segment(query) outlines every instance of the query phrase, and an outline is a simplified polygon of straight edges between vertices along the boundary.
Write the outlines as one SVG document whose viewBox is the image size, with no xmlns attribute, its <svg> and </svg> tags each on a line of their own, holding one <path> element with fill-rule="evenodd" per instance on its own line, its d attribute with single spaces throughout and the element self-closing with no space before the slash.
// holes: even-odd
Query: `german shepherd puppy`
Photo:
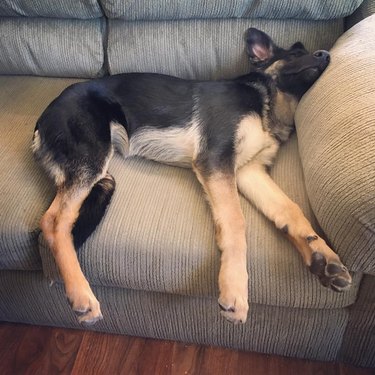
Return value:
<svg viewBox="0 0 375 375">
<path fill-rule="evenodd" d="M 80 268 L 75 251 L 96 227 L 104 213 L 115 187 L 114 178 L 106 172 L 115 149 L 124 155 L 137 155 L 163 163 L 192 168 L 208 199 L 215 224 L 217 245 L 222 250 L 219 277 L 219 303 L 224 317 L 235 323 L 246 321 L 248 310 L 248 276 L 246 264 L 246 252 L 245 221 L 240 207 L 238 190 L 274 223 L 292 242 L 313 274 L 317 275 L 323 285 L 342 292 L 351 286 L 351 276 L 338 257 L 316 233 L 297 205 L 289 199 L 271 179 L 266 169 L 272 164 L 280 145 L 288 139 L 294 128 L 294 114 L 299 100 L 318 78 L 329 64 L 330 56 L 327 51 L 320 50 L 310 54 L 299 41 L 286 50 L 277 46 L 268 35 L 251 27 L 246 33 L 247 52 L 254 68 L 252 73 L 230 80 L 208 81 L 185 80 L 159 74 L 122 74 L 75 84 L 67 88 L 47 108 L 38 120 L 35 130 L 32 148 L 36 158 L 55 182 L 57 189 L 56 197 L 41 220 L 41 229 L 55 259 L 64 282 L 67 297 L 82 323 L 92 324 L 102 318 L 100 306 Z"/>
</svg>

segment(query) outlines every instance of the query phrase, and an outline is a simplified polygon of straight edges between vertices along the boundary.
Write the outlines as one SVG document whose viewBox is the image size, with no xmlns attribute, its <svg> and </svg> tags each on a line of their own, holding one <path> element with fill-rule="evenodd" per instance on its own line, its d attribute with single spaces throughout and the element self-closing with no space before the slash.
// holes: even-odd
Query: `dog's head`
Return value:
<svg viewBox="0 0 375 375">
<path fill-rule="evenodd" d="M 309 53 L 301 42 L 295 43 L 287 50 L 277 46 L 268 35 L 261 31 L 254 28 L 249 28 L 246 33 L 246 45 L 251 64 L 258 70 L 270 74 L 273 78 L 278 88 L 282 91 L 294 95 L 298 100 L 307 91 L 320 76 L 329 64 L 330 60 L 330 56 L 328 52 L 324 50 L 318 50 L 313 53 Z"/>
</svg>

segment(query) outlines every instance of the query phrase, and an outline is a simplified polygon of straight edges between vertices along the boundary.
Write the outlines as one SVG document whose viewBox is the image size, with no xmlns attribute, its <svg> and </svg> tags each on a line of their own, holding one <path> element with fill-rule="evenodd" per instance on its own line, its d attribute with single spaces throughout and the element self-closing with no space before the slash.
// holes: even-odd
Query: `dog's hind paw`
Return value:
<svg viewBox="0 0 375 375">
<path fill-rule="evenodd" d="M 352 278 L 347 268 L 338 260 L 328 260 L 322 253 L 318 252 L 313 252 L 311 259 L 311 264 L 309 267 L 310 271 L 318 277 L 320 281 L 323 286 L 328 287 L 337 292 L 342 292 L 348 290 L 351 286 L 352 282 Z"/>
</svg>

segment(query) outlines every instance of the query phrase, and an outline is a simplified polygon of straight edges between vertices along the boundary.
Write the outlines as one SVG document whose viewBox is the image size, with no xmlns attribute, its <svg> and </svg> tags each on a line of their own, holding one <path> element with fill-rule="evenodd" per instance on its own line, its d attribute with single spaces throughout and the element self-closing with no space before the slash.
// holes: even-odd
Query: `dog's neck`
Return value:
<svg viewBox="0 0 375 375">
<path fill-rule="evenodd" d="M 294 96 L 287 93 L 283 92 L 278 89 L 276 95 L 274 108 L 274 113 L 279 121 L 287 126 L 293 126 L 294 122 L 294 117 L 296 109 L 298 104 L 298 100 Z"/>
<path fill-rule="evenodd" d="M 271 107 L 271 119 L 270 130 L 277 139 L 281 142 L 285 142 L 289 138 L 291 134 L 294 129 L 294 117 L 296 109 L 298 104 L 298 100 L 294 96 L 281 91 L 277 89 L 273 99 L 273 104 Z"/>
</svg>

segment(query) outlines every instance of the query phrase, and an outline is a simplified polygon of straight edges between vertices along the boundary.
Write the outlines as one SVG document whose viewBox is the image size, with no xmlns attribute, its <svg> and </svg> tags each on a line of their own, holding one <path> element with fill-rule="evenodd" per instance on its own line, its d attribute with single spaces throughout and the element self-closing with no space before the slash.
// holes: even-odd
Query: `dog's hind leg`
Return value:
<svg viewBox="0 0 375 375">
<path fill-rule="evenodd" d="M 237 182 L 240 192 L 249 200 L 274 223 L 278 229 L 285 233 L 300 253 L 305 263 L 313 274 L 317 275 L 324 286 L 330 287 L 336 291 L 342 291 L 346 290 L 350 287 L 352 279 L 348 271 L 341 262 L 338 256 L 314 230 L 308 220 L 306 219 L 298 205 L 291 200 L 287 196 L 277 185 L 271 178 L 266 171 L 263 165 L 255 163 L 250 163 L 237 170 Z"/>
<path fill-rule="evenodd" d="M 248 306 L 248 278 L 246 258 L 247 248 L 245 234 L 245 222 L 240 205 L 235 178 L 233 173 L 227 174 L 219 172 L 213 173 L 208 176 L 203 173 L 194 165 L 193 168 L 206 193 L 212 212 L 215 224 L 216 240 L 219 248 L 222 252 L 221 259 L 221 264 L 219 274 L 219 286 L 220 294 L 218 302 L 222 310 L 222 315 L 229 320 L 235 323 L 243 323 L 247 320 Z"/>
<path fill-rule="evenodd" d="M 49 208 L 41 220 L 41 228 L 51 250 L 56 262 L 61 276 L 64 282 L 67 297 L 72 306 L 73 310 L 79 315 L 79 322 L 91 325 L 102 318 L 99 302 L 94 295 L 80 267 L 73 243 L 72 230 L 74 224 L 78 217 L 80 208 L 91 190 L 91 186 L 86 188 L 80 187 L 76 187 L 69 189 L 59 189 L 57 195 Z"/>
<path fill-rule="evenodd" d="M 61 194 L 57 193 L 53 201 L 48 209 L 41 219 L 40 226 L 43 233 L 45 239 L 50 249 L 53 247 L 54 239 L 54 233 L 55 221 L 59 211 L 61 202 Z"/>
</svg>

